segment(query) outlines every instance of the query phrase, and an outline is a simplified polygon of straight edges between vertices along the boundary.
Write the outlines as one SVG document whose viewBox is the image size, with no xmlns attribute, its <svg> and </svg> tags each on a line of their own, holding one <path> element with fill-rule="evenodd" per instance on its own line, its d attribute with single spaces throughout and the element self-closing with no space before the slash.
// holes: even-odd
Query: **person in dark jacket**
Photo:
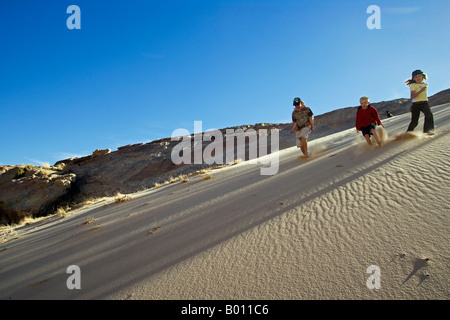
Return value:
<svg viewBox="0 0 450 320">
<path fill-rule="evenodd" d="M 378 113 L 376 109 L 370 105 L 369 98 L 370 97 L 364 96 L 360 98 L 360 104 L 361 104 L 358 108 L 356 116 L 356 128 L 357 132 L 361 131 L 366 140 L 369 145 L 373 145 L 372 144 L 371 138 L 372 134 L 379 147 L 381 145 L 381 141 L 377 134 L 375 129 L 376 125 L 380 125 L 384 127 L 381 121 Z"/>
</svg>

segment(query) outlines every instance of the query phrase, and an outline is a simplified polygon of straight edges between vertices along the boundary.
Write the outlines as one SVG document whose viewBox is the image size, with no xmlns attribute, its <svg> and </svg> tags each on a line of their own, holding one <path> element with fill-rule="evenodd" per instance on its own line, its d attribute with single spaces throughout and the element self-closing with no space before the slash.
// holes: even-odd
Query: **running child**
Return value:
<svg viewBox="0 0 450 320">
<path fill-rule="evenodd" d="M 418 124 L 420 112 L 424 113 L 425 118 L 424 121 L 423 132 L 430 135 L 434 134 L 434 119 L 428 102 L 428 98 L 427 91 L 428 83 L 422 82 L 427 79 L 427 75 L 420 70 L 413 71 L 411 79 L 406 80 L 405 84 L 410 87 L 412 104 L 411 109 L 411 121 L 408 127 L 407 131 L 413 131 Z"/>
<path fill-rule="evenodd" d="M 370 105 L 369 97 L 364 96 L 360 98 L 360 105 L 358 108 L 356 116 L 356 128 L 357 132 L 361 131 L 366 140 L 369 145 L 372 145 L 371 136 L 373 135 L 378 145 L 381 146 L 381 141 L 377 134 L 375 129 L 376 125 L 380 125 L 384 127 L 381 121 L 378 113 L 376 109 Z"/>
</svg>

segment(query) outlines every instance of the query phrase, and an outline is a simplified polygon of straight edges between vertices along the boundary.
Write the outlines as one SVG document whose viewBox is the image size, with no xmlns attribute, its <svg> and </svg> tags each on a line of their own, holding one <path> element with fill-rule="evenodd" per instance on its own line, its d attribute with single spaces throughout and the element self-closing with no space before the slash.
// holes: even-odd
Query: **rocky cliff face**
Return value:
<svg viewBox="0 0 450 320">
<path fill-rule="evenodd" d="M 261 129 L 267 129 L 270 138 L 270 130 L 276 127 L 284 131 L 289 130 L 286 125 L 259 124 L 222 129 L 221 131 L 222 139 L 221 144 L 223 152 L 222 160 L 217 164 L 209 164 L 205 163 L 195 164 L 194 159 L 195 148 L 199 144 L 194 135 L 189 136 L 179 140 L 172 141 L 171 137 L 151 142 L 125 146 L 113 152 L 109 150 L 95 151 L 93 155 L 81 158 L 62 160 L 54 165 L 64 164 L 66 172 L 75 174 L 77 178 L 74 183 L 77 190 L 74 201 L 82 201 L 94 197 L 111 196 L 118 192 L 123 193 L 130 193 L 150 188 L 156 185 L 180 176 L 189 174 L 202 169 L 227 163 L 226 158 L 227 147 L 226 143 L 227 129 L 234 131 L 239 130 L 244 133 L 252 131 L 256 134 Z M 189 160 L 177 165 L 172 160 L 172 151 L 175 146 L 179 147 L 184 140 L 189 149 L 179 153 L 187 152 L 191 153 Z M 211 143 L 211 139 L 203 134 L 200 148 L 202 153 Z M 237 159 L 237 138 L 233 138 L 234 142 L 233 158 L 232 162 Z M 245 146 L 245 160 L 249 159 L 248 137 Z M 288 146 L 285 142 L 280 148 L 284 148 Z M 289 146 L 293 145 L 291 140 Z"/>
<path fill-rule="evenodd" d="M 27 217 L 44 215 L 55 210 L 54 204 L 64 200 L 70 200 L 70 198 L 76 178 L 76 174 L 49 169 L 45 169 L 29 166 L 0 166 L 0 223 L 16 223 Z"/>
<path fill-rule="evenodd" d="M 171 141 L 171 137 L 155 141 L 121 147 L 117 151 L 105 150 L 95 150 L 92 155 L 80 158 L 60 160 L 54 167 L 46 169 L 29 166 L 0 166 L 0 223 L 20 222 L 24 217 L 45 215 L 53 212 L 60 204 L 75 203 L 97 197 L 112 196 L 118 193 L 131 193 L 150 188 L 159 183 L 209 167 L 217 166 L 217 164 L 193 164 L 194 157 L 192 153 L 190 163 L 175 164 L 171 157 L 173 148 L 180 145 L 180 141 Z M 222 163 L 226 163 L 227 141 L 227 132 L 254 134 L 256 135 L 264 131 L 268 133 L 267 144 L 270 145 L 271 129 L 278 129 L 279 150 L 295 145 L 295 137 L 289 133 L 293 124 L 264 124 L 246 125 L 222 129 L 221 134 L 223 141 L 215 140 L 209 137 L 200 143 L 193 135 L 185 138 L 185 147 L 190 147 L 192 152 L 197 146 L 203 150 L 213 141 L 222 145 L 223 151 Z M 310 135 L 311 140 L 353 127 L 355 122 L 356 106 L 336 110 L 315 117 L 315 131 Z M 372 104 L 378 111 L 382 119 L 386 117 L 386 111 L 390 111 L 395 116 L 409 111 L 411 103 L 409 99 L 398 99 Z M 450 88 L 429 98 L 431 106 L 450 102 Z M 246 161 L 252 157 L 249 151 L 249 138 L 246 138 L 244 148 Z M 233 160 L 237 158 L 238 138 L 234 137 Z M 256 143 L 261 141 L 257 138 Z"/>
</svg>

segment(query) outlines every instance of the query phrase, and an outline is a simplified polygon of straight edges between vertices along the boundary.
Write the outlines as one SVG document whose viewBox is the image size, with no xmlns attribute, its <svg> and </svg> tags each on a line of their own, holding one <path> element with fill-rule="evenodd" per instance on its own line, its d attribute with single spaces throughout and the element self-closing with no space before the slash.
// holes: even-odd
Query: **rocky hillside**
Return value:
<svg viewBox="0 0 450 320">
<path fill-rule="evenodd" d="M 106 150 L 96 150 L 89 156 L 58 161 L 54 166 L 47 168 L 31 166 L 0 166 L 0 223 L 18 222 L 26 217 L 47 215 L 54 212 L 58 207 L 76 204 L 96 197 L 113 196 L 117 193 L 126 194 L 150 188 L 167 181 L 175 181 L 180 176 L 192 174 L 202 169 L 215 166 L 217 164 L 174 164 L 171 157 L 172 149 L 181 143 L 168 138 L 160 140 L 121 147 L 116 151 Z M 315 117 L 315 131 L 310 135 L 311 140 L 350 128 L 354 126 L 356 110 L 357 106 L 335 110 Z M 262 124 L 246 125 L 222 129 L 224 159 L 226 155 L 226 138 L 227 130 L 246 132 L 258 132 L 262 129 L 267 129 L 269 146 L 271 129 L 279 129 L 279 148 L 283 149 L 295 145 L 294 135 L 289 133 L 292 124 Z M 390 111 L 394 116 L 408 111 L 411 103 L 409 99 L 398 99 L 371 104 L 379 111 L 381 119 L 386 118 L 386 112 Z M 450 88 L 429 98 L 431 106 L 450 102 Z M 187 141 L 192 150 L 199 145 L 192 135 Z M 234 138 L 234 159 L 238 159 L 236 148 L 238 139 Z M 210 138 L 201 145 L 202 150 L 212 143 Z M 245 161 L 250 158 L 247 138 Z"/>
</svg>

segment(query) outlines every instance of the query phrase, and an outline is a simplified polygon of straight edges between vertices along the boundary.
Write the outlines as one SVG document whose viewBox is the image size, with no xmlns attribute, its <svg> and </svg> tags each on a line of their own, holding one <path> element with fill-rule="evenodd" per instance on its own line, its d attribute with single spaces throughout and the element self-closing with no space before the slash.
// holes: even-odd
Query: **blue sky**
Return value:
<svg viewBox="0 0 450 320">
<path fill-rule="evenodd" d="M 447 36 L 450 2 L 446 0 L 417 1 L 413 0 L 366 1 L 360 0 L 277 1 L 261 0 L 198 0 L 170 1 L 119 0 L 113 1 L 57 0 L 0 0 L 0 164 L 52 164 L 61 159 L 91 154 L 95 149 L 116 149 L 120 146 L 170 137 L 174 130 L 181 128 L 194 132 L 194 121 L 203 121 L 203 130 L 264 122 L 290 122 L 293 97 L 300 96 L 316 115 L 336 109 L 357 105 L 361 95 L 368 95 L 373 102 L 409 97 L 409 90 L 403 83 L 415 69 L 421 69 L 429 75 L 429 96 L 450 87 L 449 66 L 450 46 Z M 381 29 L 368 30 L 365 22 L 372 14 L 365 12 L 371 4 L 381 8 Z M 71 15 L 65 12 L 70 5 L 77 5 L 81 10 L 81 29 L 68 30 L 66 22 Z"/>
</svg>

